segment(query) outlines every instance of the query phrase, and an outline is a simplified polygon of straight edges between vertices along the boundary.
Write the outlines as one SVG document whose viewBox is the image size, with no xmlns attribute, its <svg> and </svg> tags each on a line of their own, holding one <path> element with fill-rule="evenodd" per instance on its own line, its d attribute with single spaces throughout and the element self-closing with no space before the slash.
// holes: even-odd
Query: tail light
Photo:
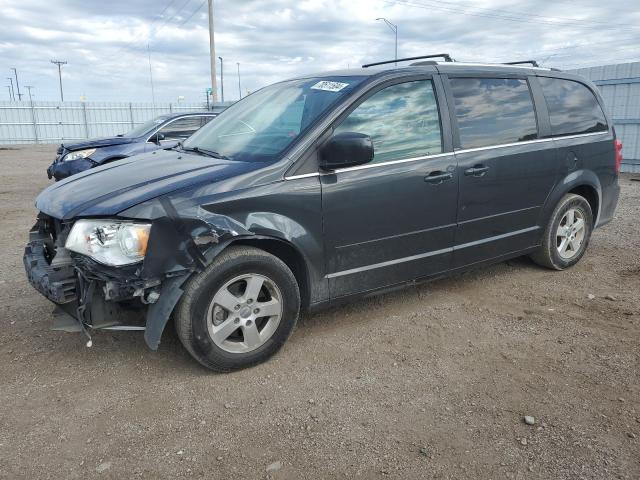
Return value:
<svg viewBox="0 0 640 480">
<path fill-rule="evenodd" d="M 615 171 L 616 173 L 620 172 L 622 162 L 623 158 L 622 151 L 622 143 L 619 139 L 615 139 L 614 141 L 615 149 Z"/>
</svg>

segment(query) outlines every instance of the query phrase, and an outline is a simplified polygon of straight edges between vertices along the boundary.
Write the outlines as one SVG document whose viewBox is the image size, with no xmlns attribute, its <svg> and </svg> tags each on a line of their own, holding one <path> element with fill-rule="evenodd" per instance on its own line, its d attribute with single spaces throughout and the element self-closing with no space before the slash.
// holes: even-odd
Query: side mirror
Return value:
<svg viewBox="0 0 640 480">
<path fill-rule="evenodd" d="M 154 136 L 156 140 L 156 143 L 158 143 L 166 138 L 164 134 L 160 132 L 157 132 L 155 136 Z"/>
<path fill-rule="evenodd" d="M 365 134 L 354 132 L 342 132 L 331 137 L 322 147 L 320 151 L 320 169 L 328 170 L 365 164 L 371 161 L 374 156 L 374 150 L 371 138 Z"/>
</svg>

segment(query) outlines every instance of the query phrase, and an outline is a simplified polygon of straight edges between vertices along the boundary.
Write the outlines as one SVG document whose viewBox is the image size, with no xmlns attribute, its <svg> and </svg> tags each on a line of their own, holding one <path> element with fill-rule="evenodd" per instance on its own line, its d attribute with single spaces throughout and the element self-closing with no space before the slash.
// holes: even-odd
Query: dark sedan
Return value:
<svg viewBox="0 0 640 480">
<path fill-rule="evenodd" d="M 197 113 L 178 113 L 162 115 L 137 126 L 128 132 L 114 137 L 91 139 L 70 144 L 61 144 L 57 151 L 56 159 L 47 169 L 48 178 L 62 179 L 88 169 L 135 155 L 163 148 L 168 148 L 187 138 L 218 114 L 211 112 L 199 112 Z"/>
</svg>

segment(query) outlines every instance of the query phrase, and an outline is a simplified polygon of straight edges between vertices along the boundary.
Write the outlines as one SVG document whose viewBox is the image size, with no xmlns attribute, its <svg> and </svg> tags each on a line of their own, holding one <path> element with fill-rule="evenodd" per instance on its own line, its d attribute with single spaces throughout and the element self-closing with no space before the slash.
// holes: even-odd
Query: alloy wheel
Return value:
<svg viewBox="0 0 640 480">
<path fill-rule="evenodd" d="M 214 343 L 223 350 L 230 353 L 248 353 L 258 348 L 271 338 L 278 326 L 282 317 L 282 294 L 276 284 L 266 276 L 252 273 L 238 276 L 225 283 L 215 294 L 208 308 L 207 321 L 209 334 Z"/>
</svg>

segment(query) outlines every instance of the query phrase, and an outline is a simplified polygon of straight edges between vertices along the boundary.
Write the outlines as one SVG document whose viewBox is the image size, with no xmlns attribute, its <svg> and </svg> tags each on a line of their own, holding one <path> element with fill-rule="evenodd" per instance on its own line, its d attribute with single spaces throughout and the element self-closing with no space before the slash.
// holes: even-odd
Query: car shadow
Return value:
<svg viewBox="0 0 640 480">
<path fill-rule="evenodd" d="M 296 340 L 324 331 L 340 328 L 341 324 L 347 316 L 351 325 L 363 324 L 381 308 L 400 310 L 407 302 L 425 302 L 430 297 L 463 291 L 488 278 L 512 274 L 514 270 L 541 270 L 527 257 L 521 257 L 504 262 L 439 279 L 401 288 L 391 292 L 364 298 L 345 304 L 329 307 L 316 313 L 307 313 L 302 315 L 295 333 L 289 343 L 289 348 L 295 348 Z M 151 375 L 165 376 L 169 370 L 172 376 L 191 375 L 208 375 L 212 373 L 192 359 L 179 340 L 172 319 L 164 331 L 159 349 L 155 352 L 148 349 L 142 334 L 137 332 L 95 332 L 93 349 L 106 351 L 90 356 L 97 361 L 103 355 L 108 355 L 112 352 L 124 359 L 136 357 L 145 363 L 145 370 Z"/>
</svg>

